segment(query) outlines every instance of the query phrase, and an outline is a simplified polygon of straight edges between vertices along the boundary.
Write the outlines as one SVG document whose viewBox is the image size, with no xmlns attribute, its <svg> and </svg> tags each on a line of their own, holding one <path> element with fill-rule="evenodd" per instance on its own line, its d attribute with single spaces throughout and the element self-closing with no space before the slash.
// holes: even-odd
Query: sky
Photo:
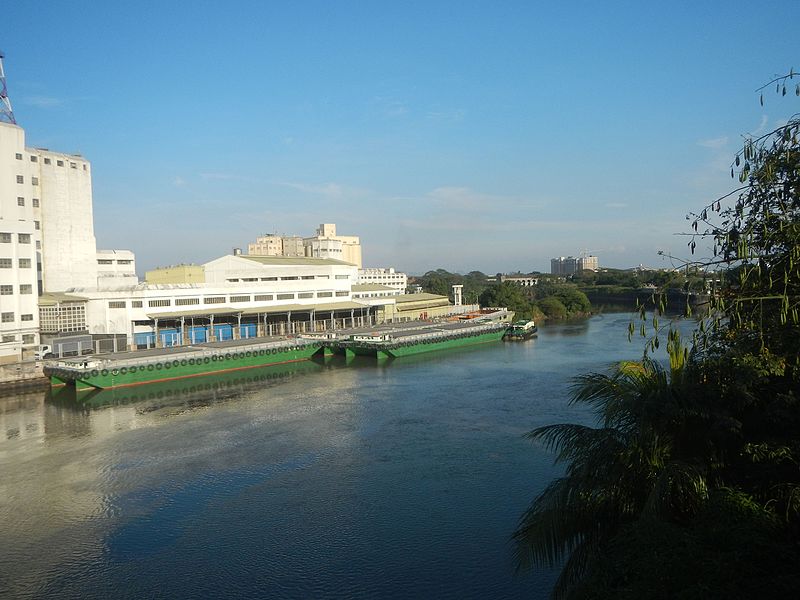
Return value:
<svg viewBox="0 0 800 600">
<path fill-rule="evenodd" d="M 729 167 L 743 135 L 767 132 L 798 111 L 797 97 L 767 94 L 762 108 L 755 90 L 775 76 L 800 67 L 800 1 L 557 2 L 441 1 L 99 2 L 12 2 L 2 10 L 0 37 L 9 94 L 18 124 L 26 130 L 27 145 L 83 154 L 92 162 L 95 233 L 99 249 L 133 249 L 139 272 L 159 266 L 212 260 L 269 232 L 312 236 L 319 223 L 336 223 L 339 234 L 360 236 L 365 267 L 391 266 L 415 275 L 438 268 L 462 272 L 548 271 L 550 258 L 589 252 L 605 267 L 673 267 L 658 251 L 686 258 L 686 216 L 734 188 Z"/>
</svg>

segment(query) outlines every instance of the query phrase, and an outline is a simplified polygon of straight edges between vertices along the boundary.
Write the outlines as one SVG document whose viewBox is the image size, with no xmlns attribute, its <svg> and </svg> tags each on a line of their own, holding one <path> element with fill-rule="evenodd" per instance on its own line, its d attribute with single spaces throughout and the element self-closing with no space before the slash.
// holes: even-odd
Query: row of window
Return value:
<svg viewBox="0 0 800 600">
<path fill-rule="evenodd" d="M 25 198 L 23 197 L 17 197 L 17 202 L 18 206 L 25 206 Z M 40 200 L 37 198 L 33 198 L 32 201 L 32 206 L 35 207 L 40 207 Z"/>
<path fill-rule="evenodd" d="M 2 312 L 0 315 L 0 322 L 4 323 L 15 322 L 15 312 Z M 20 314 L 20 321 L 33 321 L 33 314 Z"/>
<path fill-rule="evenodd" d="M 35 343 L 35 334 L 22 334 L 22 344 L 31 344 Z M 2 343 L 17 342 L 17 335 L 2 335 Z"/>
<path fill-rule="evenodd" d="M 13 295 L 14 291 L 14 285 L 0 285 L 0 295 Z M 20 284 L 19 287 L 19 293 L 23 295 L 32 294 L 32 285 L 28 284 Z"/>
<path fill-rule="evenodd" d="M 38 177 L 33 176 L 35 177 L 31 177 L 31 185 L 35 186 L 39 186 L 39 182 Z M 19 184 L 24 184 L 24 176 L 22 175 L 17 175 L 16 178 L 16 182 Z"/>
<path fill-rule="evenodd" d="M 109 265 L 114 264 L 115 261 L 111 259 L 97 259 L 97 263 L 101 265 Z M 120 265 L 128 265 L 132 264 L 133 260 L 123 259 L 119 259 L 115 262 Z"/>
<path fill-rule="evenodd" d="M 253 296 L 247 295 L 231 295 L 228 302 L 232 303 L 259 302 L 277 300 L 310 299 L 314 297 L 314 292 L 301 292 L 297 293 L 257 294 Z M 174 306 L 200 305 L 200 298 L 176 298 Z M 152 308 L 161 307 L 169 307 L 173 302 L 169 299 L 155 299 L 148 301 L 148 307 Z M 203 297 L 203 304 L 222 304 L 226 302 L 226 296 Z M 108 309 L 124 309 L 128 304 L 124 301 L 108 301 Z M 316 298 L 333 298 L 333 292 L 328 291 L 316 293 Z M 132 300 L 130 308 L 142 308 L 144 302 L 140 300 Z M 346 297 L 350 293 L 346 291 L 338 291 L 334 293 L 338 297 Z"/>
<path fill-rule="evenodd" d="M 26 233 L 18 233 L 18 242 L 21 244 L 31 244 L 31 235 Z M 0 232 L 0 243 L 12 243 L 12 233 L 4 232 Z M 34 225 L 37 230 L 41 227 L 39 221 L 34 221 Z"/>
<path fill-rule="evenodd" d="M 13 259 L 9 258 L 0 258 L 0 268 L 13 268 Z M 18 264 L 19 268 L 31 268 L 31 259 L 27 258 L 18 258 Z"/>
<path fill-rule="evenodd" d="M 225 280 L 230 283 L 245 282 L 270 281 L 292 281 L 301 280 L 330 279 L 330 275 L 305 275 L 301 276 L 267 277 L 258 278 L 256 277 L 244 278 L 232 278 Z M 349 275 L 334 275 L 337 280 L 349 279 Z"/>
<path fill-rule="evenodd" d="M 30 155 L 30 161 L 34 163 L 38 163 L 38 156 L 34 155 Z M 52 163 L 51 158 L 45 157 L 43 161 L 45 165 L 51 165 Z M 65 163 L 63 160 L 55 160 L 58 167 L 63 167 Z M 20 153 L 15 153 L 15 158 L 18 160 L 23 160 L 23 155 Z M 70 161 L 69 166 L 73 169 L 77 169 L 77 163 Z M 87 169 L 87 164 L 82 165 L 84 171 L 88 170 Z"/>
<path fill-rule="evenodd" d="M 85 303 L 75 303 L 67 303 L 56 306 L 48 307 L 40 307 L 39 311 L 40 323 L 40 330 L 43 332 L 65 332 L 86 331 Z"/>
</svg>

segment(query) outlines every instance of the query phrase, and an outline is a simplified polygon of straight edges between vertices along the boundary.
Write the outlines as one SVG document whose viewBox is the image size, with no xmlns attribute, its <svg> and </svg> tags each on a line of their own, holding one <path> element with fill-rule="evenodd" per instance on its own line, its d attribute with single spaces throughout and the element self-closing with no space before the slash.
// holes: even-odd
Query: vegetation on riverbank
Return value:
<svg viewBox="0 0 800 600">
<path fill-rule="evenodd" d="M 713 245 L 713 258 L 689 266 L 724 269 L 713 296 L 709 316 L 701 321 L 690 347 L 672 330 L 665 335 L 656 315 L 642 315 L 643 334 L 651 336 L 647 351 L 655 351 L 665 339 L 671 364 L 666 369 L 646 354 L 641 361 L 624 363 L 603 374 L 592 373 L 577 378 L 572 401 L 595 409 L 598 427 L 569 424 L 552 425 L 533 430 L 528 437 L 554 450 L 567 467 L 564 476 L 552 482 L 523 515 L 514 537 L 519 567 L 564 565 L 554 595 L 581 598 L 794 597 L 800 587 L 800 269 L 800 117 L 796 116 L 785 125 L 756 139 L 747 138 L 730 171 L 742 185 L 729 195 L 736 199 L 726 206 L 727 196 L 714 201 L 693 216 L 688 246 L 693 253 L 700 238 Z M 782 96 L 796 73 L 772 81 Z"/>
<path fill-rule="evenodd" d="M 574 284 L 559 282 L 544 276 L 538 285 L 531 287 L 523 287 L 515 283 L 498 281 L 476 270 L 464 275 L 449 272 L 443 269 L 437 269 L 417 278 L 417 282 L 426 292 L 450 296 L 452 291 L 452 285 L 464 285 L 462 295 L 465 303 L 478 303 L 484 307 L 490 306 L 494 307 L 501 306 L 513 310 L 519 319 L 533 319 L 537 321 L 585 317 L 592 314 L 591 304 L 585 294 Z"/>
</svg>

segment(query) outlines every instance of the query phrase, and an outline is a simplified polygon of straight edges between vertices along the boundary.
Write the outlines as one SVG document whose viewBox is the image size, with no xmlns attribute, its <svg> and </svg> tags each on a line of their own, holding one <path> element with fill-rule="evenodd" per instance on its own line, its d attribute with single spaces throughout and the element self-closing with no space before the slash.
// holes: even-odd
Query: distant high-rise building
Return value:
<svg viewBox="0 0 800 600">
<path fill-rule="evenodd" d="M 583 270 L 592 270 L 594 271 L 598 269 L 598 257 L 593 255 L 587 255 L 585 254 L 578 258 L 570 256 L 566 257 L 551 258 L 551 274 L 562 275 L 569 275 L 577 273 Z"/>
</svg>

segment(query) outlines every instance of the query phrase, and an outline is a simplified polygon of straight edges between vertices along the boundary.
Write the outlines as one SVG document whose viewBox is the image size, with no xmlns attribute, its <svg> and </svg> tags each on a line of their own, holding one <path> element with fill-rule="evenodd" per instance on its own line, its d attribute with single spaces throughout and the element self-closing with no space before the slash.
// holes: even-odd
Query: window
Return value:
<svg viewBox="0 0 800 600">
<path fill-rule="evenodd" d="M 86 171 L 87 171 L 87 165 L 85 164 L 83 164 L 83 170 Z"/>
<path fill-rule="evenodd" d="M 77 168 L 77 164 L 74 162 L 70 162 L 70 166 L 72 169 L 76 169 Z"/>
<path fill-rule="evenodd" d="M 3 343 L 14 342 L 16 341 L 16 336 L 14 335 L 3 335 L 2 337 L 2 341 Z"/>
<path fill-rule="evenodd" d="M 38 177 L 32 177 L 31 180 L 31 184 L 34 186 L 38 186 L 39 180 L 38 182 Z"/>
<path fill-rule="evenodd" d="M 31 268 L 31 259 L 27 258 L 20 258 L 19 261 L 19 268 Z"/>
<path fill-rule="evenodd" d="M 294 294 L 286 293 L 282 294 L 277 294 L 277 300 L 283 300 L 294 299 Z"/>
<path fill-rule="evenodd" d="M 204 303 L 207 304 L 220 304 L 225 302 L 225 297 L 223 296 L 218 296 L 216 297 L 205 297 L 204 299 Z"/>
<path fill-rule="evenodd" d="M 335 279 L 340 280 L 349 279 L 349 275 L 343 274 L 345 275 L 340 274 L 336 274 L 338 275 L 335 275 Z"/>
<path fill-rule="evenodd" d="M 157 300 L 148 300 L 148 307 L 164 307 L 171 306 L 171 300 L 167 299 L 161 299 Z"/>
<path fill-rule="evenodd" d="M 12 259 L 8 258 L 0 258 L 0 268 L 12 268 L 13 264 Z"/>
<path fill-rule="evenodd" d="M 298 293 L 298 299 L 310 298 L 314 298 L 314 294 L 310 292 L 300 292 L 302 293 Z"/>
<path fill-rule="evenodd" d="M 315 277 L 314 275 L 311 275 L 307 276 L 301 276 L 301 279 L 304 280 L 311 280 L 315 279 Z"/>
<path fill-rule="evenodd" d="M 34 222 L 34 226 L 35 230 L 40 230 L 40 221 L 36 220 Z"/>
<path fill-rule="evenodd" d="M 108 308 L 113 309 L 122 309 L 126 308 L 126 301 L 109 301 L 108 306 Z"/>
<path fill-rule="evenodd" d="M 36 239 L 35 246 L 37 250 L 41 249 L 41 243 L 38 239 L 37 241 Z"/>
<path fill-rule="evenodd" d="M 19 185 L 20 184 L 24 183 L 24 177 L 21 175 L 17 175 L 16 177 L 16 181 Z"/>
<path fill-rule="evenodd" d="M 17 160 L 21 160 L 23 159 L 23 155 L 20 153 L 15 153 L 15 157 Z"/>
<path fill-rule="evenodd" d="M 245 282 L 254 282 L 258 281 L 258 278 L 242 278 L 242 281 Z"/>
<path fill-rule="evenodd" d="M 22 314 L 21 317 L 21 321 L 33 321 L 33 314 Z"/>
<path fill-rule="evenodd" d="M 176 306 L 199 305 L 201 300 L 198 298 L 178 298 L 175 302 Z"/>
<path fill-rule="evenodd" d="M 261 301 L 269 301 L 273 300 L 273 295 L 269 294 L 260 294 L 254 296 L 254 301 L 258 302 Z"/>
<path fill-rule="evenodd" d="M 117 264 L 122 265 L 128 265 L 132 263 L 132 261 L 130 260 L 117 260 Z"/>
<path fill-rule="evenodd" d="M 49 165 L 51 164 L 51 159 L 49 158 L 44 158 L 44 164 Z"/>
<path fill-rule="evenodd" d="M 0 243 L 11 243 L 12 239 L 11 237 L 11 233 L 0 233 Z"/>
<path fill-rule="evenodd" d="M 276 281 L 279 279 L 276 277 L 264 277 L 266 278 L 261 278 L 261 281 Z"/>
<path fill-rule="evenodd" d="M 317 275 L 316 278 L 319 279 L 328 279 L 331 277 L 328 275 Z"/>
<path fill-rule="evenodd" d="M 142 308 L 143 306 L 143 302 L 140 300 L 132 300 L 131 305 L 132 308 Z"/>
<path fill-rule="evenodd" d="M 1 313 L 0 314 L 0 322 L 6 323 L 9 322 L 14 322 L 14 312 L 3 312 Z"/>
<path fill-rule="evenodd" d="M 281 280 L 287 281 L 288 280 L 298 280 L 298 277 L 296 276 L 289 276 L 285 277 L 281 277 Z"/>
<path fill-rule="evenodd" d="M 40 206 L 40 202 L 38 198 L 33 198 L 32 201 L 32 206 L 34 207 L 38 207 Z"/>
<path fill-rule="evenodd" d="M 97 262 L 102 265 L 109 265 L 113 264 L 113 260 L 105 259 L 98 259 Z"/>
<path fill-rule="evenodd" d="M 12 295 L 13 293 L 13 286 L 11 285 L 0 285 L 0 295 Z"/>
<path fill-rule="evenodd" d="M 317 295 L 318 298 L 328 298 L 333 296 L 333 293 L 331 292 L 318 292 Z"/>
<path fill-rule="evenodd" d="M 25 206 L 25 202 L 24 197 L 17 197 L 17 202 L 18 206 Z"/>
<path fill-rule="evenodd" d="M 233 303 L 250 302 L 251 300 L 251 296 L 247 295 L 239 295 L 237 296 L 231 296 L 230 298 L 230 302 Z"/>
<path fill-rule="evenodd" d="M 57 166 L 62 167 L 64 166 L 64 161 L 62 160 L 57 160 Z"/>
<path fill-rule="evenodd" d="M 18 235 L 18 240 L 20 244 L 30 244 L 31 242 L 31 235 L 29 234 L 25 234 L 21 233 L 19 234 Z"/>
<path fill-rule="evenodd" d="M 345 291 L 337 291 L 336 294 L 337 297 L 344 297 L 349 295 L 349 292 Z"/>
<path fill-rule="evenodd" d="M 38 162 L 38 157 L 34 155 L 31 155 L 30 157 L 30 161 L 34 163 Z"/>
<path fill-rule="evenodd" d="M 20 285 L 20 294 L 32 294 L 32 285 L 28 284 L 24 284 Z"/>
<path fill-rule="evenodd" d="M 33 334 L 23 334 L 22 336 L 22 340 L 23 344 L 31 344 L 35 343 L 35 335 Z"/>
</svg>

